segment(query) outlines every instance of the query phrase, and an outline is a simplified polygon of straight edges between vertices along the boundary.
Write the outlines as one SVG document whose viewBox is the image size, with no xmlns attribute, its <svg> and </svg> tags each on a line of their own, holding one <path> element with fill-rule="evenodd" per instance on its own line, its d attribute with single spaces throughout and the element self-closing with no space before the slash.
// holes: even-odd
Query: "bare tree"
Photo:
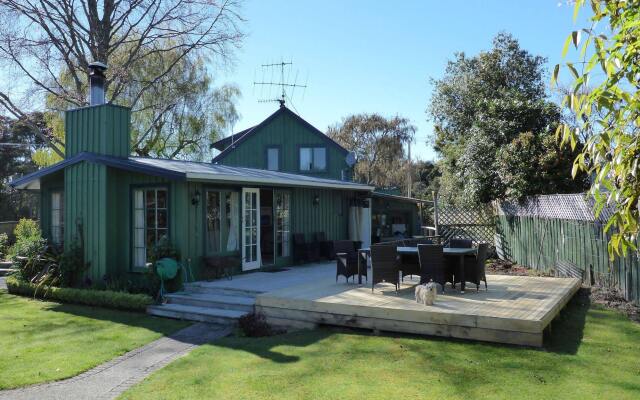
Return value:
<svg viewBox="0 0 640 400">
<path fill-rule="evenodd" d="M 17 118 L 28 121 L 31 104 L 27 100 L 35 94 L 46 94 L 49 102 L 66 107 L 87 105 L 86 87 L 88 63 L 98 61 L 109 65 L 106 84 L 108 102 L 119 102 L 127 90 L 126 105 L 135 109 L 144 94 L 171 72 L 182 59 L 196 52 L 222 63 L 231 61 L 234 48 L 238 47 L 244 35 L 239 27 L 243 20 L 239 13 L 239 0 L 84 0 L 0 0 L 0 66 L 6 71 L 14 71 L 20 79 L 7 81 L 0 90 L 0 108 Z M 154 55 L 172 53 L 171 62 L 158 69 L 152 76 L 145 74 L 143 81 L 130 73 L 135 67 Z M 53 151 L 62 157 L 64 144 L 47 132 L 39 132 L 40 137 L 49 143 Z M 130 93 L 132 86 L 137 89 L 136 93 Z M 30 90 L 25 90 L 25 82 Z"/>
<path fill-rule="evenodd" d="M 358 160 L 355 170 L 355 178 L 359 181 L 378 186 L 402 186 L 406 184 L 406 157 L 403 146 L 413 140 L 416 129 L 408 119 L 397 116 L 392 118 L 386 118 L 378 114 L 359 114 L 344 118 L 340 124 L 329 127 L 327 135 L 338 142 L 345 148 L 355 152 Z"/>
</svg>

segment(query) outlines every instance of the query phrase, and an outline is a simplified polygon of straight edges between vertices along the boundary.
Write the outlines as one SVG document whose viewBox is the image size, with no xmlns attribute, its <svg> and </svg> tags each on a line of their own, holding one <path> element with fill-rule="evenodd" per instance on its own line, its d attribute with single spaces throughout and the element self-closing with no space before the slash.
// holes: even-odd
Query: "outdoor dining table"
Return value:
<svg viewBox="0 0 640 400">
<path fill-rule="evenodd" d="M 444 256 L 454 257 L 458 257 L 459 261 L 458 268 L 458 272 L 461 282 L 461 293 L 465 293 L 464 256 L 469 255 L 475 255 L 477 252 L 477 248 L 462 248 L 444 247 L 443 252 Z M 363 256 L 366 260 L 370 253 L 370 248 L 364 248 L 358 249 L 358 261 L 357 265 L 358 271 L 358 283 L 362 284 L 360 272 L 361 264 L 361 259 Z M 408 247 L 398 246 L 396 250 L 398 254 L 418 254 L 418 247 Z"/>
</svg>

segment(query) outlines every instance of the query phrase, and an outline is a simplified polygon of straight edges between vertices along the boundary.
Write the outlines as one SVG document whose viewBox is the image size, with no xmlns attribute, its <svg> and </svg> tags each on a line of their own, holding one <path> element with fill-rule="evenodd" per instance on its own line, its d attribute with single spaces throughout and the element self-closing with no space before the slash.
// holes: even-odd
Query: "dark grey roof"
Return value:
<svg viewBox="0 0 640 400">
<path fill-rule="evenodd" d="M 250 127 L 234 134 L 212 143 L 210 147 L 222 151 L 226 149 L 230 145 L 238 140 L 248 132 L 252 130 L 255 126 Z"/>
<path fill-rule="evenodd" d="M 326 188 L 371 191 L 373 187 L 352 182 L 327 179 L 304 175 L 248 168 L 217 165 L 210 163 L 138 157 L 122 158 L 83 152 L 49 167 L 42 169 L 11 182 L 12 186 L 21 189 L 38 189 L 40 178 L 58 171 L 70 165 L 84 161 L 99 163 L 115 168 L 143 173 L 148 175 L 159 176 L 174 180 L 191 180 L 230 183 L 293 187 L 303 187 Z"/>
</svg>

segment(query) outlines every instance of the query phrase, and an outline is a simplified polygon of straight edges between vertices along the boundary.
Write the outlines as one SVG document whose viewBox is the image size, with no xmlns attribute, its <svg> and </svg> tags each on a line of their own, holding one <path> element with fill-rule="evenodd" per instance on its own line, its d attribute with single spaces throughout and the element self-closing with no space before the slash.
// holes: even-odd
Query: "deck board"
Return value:
<svg viewBox="0 0 640 400">
<path fill-rule="evenodd" d="M 256 308 L 278 323 L 320 323 L 413 333 L 492 341 L 496 342 L 537 346 L 542 345 L 542 331 L 560 311 L 580 287 L 581 281 L 575 278 L 559 278 L 488 275 L 488 290 L 484 290 L 484 284 L 478 292 L 473 285 L 468 285 L 464 295 L 448 287 L 445 294 L 439 294 L 433 306 L 425 306 L 414 301 L 414 286 L 418 280 L 406 278 L 397 295 L 392 285 L 377 285 L 372 293 L 370 285 L 346 284 L 343 277 L 339 283 L 335 283 L 335 265 L 329 263 L 296 268 L 285 272 L 268 274 L 262 273 L 248 274 L 225 284 L 264 292 L 256 297 Z M 218 286 L 226 283 L 211 282 Z"/>
</svg>

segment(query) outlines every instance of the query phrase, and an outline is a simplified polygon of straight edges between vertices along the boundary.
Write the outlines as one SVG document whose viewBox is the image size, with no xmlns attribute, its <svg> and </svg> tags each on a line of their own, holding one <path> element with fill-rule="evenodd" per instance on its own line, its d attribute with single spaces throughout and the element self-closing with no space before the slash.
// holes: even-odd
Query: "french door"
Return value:
<svg viewBox="0 0 640 400">
<path fill-rule="evenodd" d="M 242 245 L 242 270 L 245 271 L 259 268 L 261 264 L 260 255 L 260 202 L 259 189 L 255 188 L 242 188 L 242 236 L 243 240 Z"/>
</svg>

